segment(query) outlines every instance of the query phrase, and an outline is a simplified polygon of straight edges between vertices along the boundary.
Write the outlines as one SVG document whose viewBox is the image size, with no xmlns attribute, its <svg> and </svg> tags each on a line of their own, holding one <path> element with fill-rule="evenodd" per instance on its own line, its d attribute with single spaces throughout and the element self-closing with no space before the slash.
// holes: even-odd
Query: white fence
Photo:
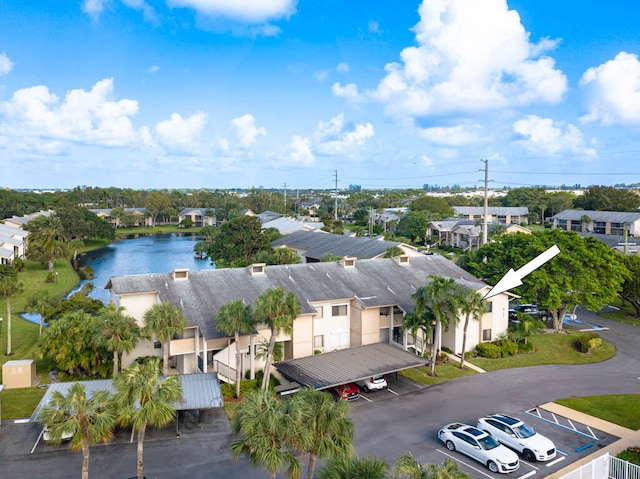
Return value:
<svg viewBox="0 0 640 479">
<path fill-rule="evenodd" d="M 563 476 L 559 479 L 640 479 L 640 467 L 631 463 L 610 455 L 607 453 L 597 458 L 575 470 Z"/>
</svg>

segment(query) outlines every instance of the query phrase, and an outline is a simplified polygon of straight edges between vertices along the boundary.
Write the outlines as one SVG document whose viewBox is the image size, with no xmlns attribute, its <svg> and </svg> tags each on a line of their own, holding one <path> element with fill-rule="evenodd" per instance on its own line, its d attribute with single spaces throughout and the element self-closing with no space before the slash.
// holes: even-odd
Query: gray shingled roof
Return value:
<svg viewBox="0 0 640 479">
<path fill-rule="evenodd" d="M 388 374 L 402 370 L 425 365 L 429 362 L 421 357 L 385 343 L 376 343 L 368 345 L 339 350 L 301 358 L 278 362 L 273 365 L 286 377 L 304 386 L 320 389 L 324 389 L 338 385 L 356 381 L 380 374 Z"/>
<path fill-rule="evenodd" d="M 485 284 L 451 261 L 439 255 L 411 256 L 408 264 L 400 264 L 394 259 L 357 260 L 353 267 L 345 267 L 336 262 L 265 266 L 264 273 L 252 274 L 250 267 L 194 271 L 188 273 L 188 279 L 173 279 L 172 273 L 161 273 L 112 277 L 105 287 L 117 295 L 146 292 L 157 292 L 160 300 L 182 307 L 189 324 L 198 326 L 207 339 L 227 337 L 215 329 L 215 319 L 221 306 L 238 298 L 254 307 L 257 297 L 268 289 L 280 287 L 295 294 L 301 304 L 301 314 L 317 314 L 309 302 L 338 300 L 355 298 L 365 307 L 398 305 L 401 309 L 408 312 L 413 310 L 415 303 L 411 296 L 417 289 L 425 284 L 428 274 L 451 278 L 479 290 Z"/>
<path fill-rule="evenodd" d="M 183 400 L 175 404 L 177 410 L 191 410 L 208 409 L 216 407 L 222 407 L 224 403 L 220 386 L 216 373 L 199 373 L 193 374 L 179 375 L 183 393 Z M 54 391 L 58 391 L 65 395 L 75 382 L 62 382 L 49 384 L 46 392 L 31 416 L 31 421 L 39 421 L 42 409 L 48 406 L 50 402 Z M 90 397 L 98 390 L 106 390 L 112 393 L 114 392 L 113 379 L 106 379 L 102 380 L 77 381 L 84 385 L 86 394 Z"/>
<path fill-rule="evenodd" d="M 349 256 L 363 259 L 376 257 L 385 253 L 387 249 L 402 244 L 397 242 L 381 240 L 364 237 L 354 237 L 339 235 L 317 231 L 308 231 L 300 230 L 287 235 L 272 242 L 272 247 L 287 246 L 305 250 L 305 257 L 316 260 L 320 260 L 324 257 L 331 254 L 340 257 Z"/>
<path fill-rule="evenodd" d="M 509 215 L 514 216 L 516 215 L 521 216 L 528 215 L 529 212 L 527 207 L 488 207 L 488 215 Z M 452 206 L 453 210 L 459 215 L 484 215 L 484 207 L 480 206 Z"/>
<path fill-rule="evenodd" d="M 550 219 L 578 221 L 581 221 L 582 217 L 586 215 L 593 221 L 601 222 L 626 223 L 637 221 L 640 217 L 640 212 L 628 212 L 606 211 L 584 210 L 564 210 L 554 216 Z"/>
</svg>

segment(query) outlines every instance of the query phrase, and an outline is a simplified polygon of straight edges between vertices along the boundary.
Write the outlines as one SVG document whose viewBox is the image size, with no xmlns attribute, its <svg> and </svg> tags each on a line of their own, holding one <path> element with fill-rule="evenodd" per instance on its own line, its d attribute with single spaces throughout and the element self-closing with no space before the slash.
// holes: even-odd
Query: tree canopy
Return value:
<svg viewBox="0 0 640 479">
<path fill-rule="evenodd" d="M 529 262 L 555 244 L 559 247 L 561 253 L 522 279 L 523 285 L 511 291 L 521 296 L 523 302 L 536 303 L 542 308 L 548 310 L 553 318 L 554 329 L 561 330 L 564 316 L 567 310 L 577 304 L 595 312 L 616 298 L 628 273 L 619 254 L 600 241 L 592 237 L 581 237 L 575 232 L 556 229 L 529 234 L 514 234 L 500 236 L 496 241 L 483 246 L 478 250 L 469 253 L 464 267 L 473 274 L 481 278 L 489 284 L 496 284 L 510 268 L 516 270 Z"/>
<path fill-rule="evenodd" d="M 261 251 L 270 249 L 270 245 L 263 233 L 260 221 L 257 217 L 249 216 L 240 216 L 222 224 L 217 232 L 212 235 L 210 243 L 206 247 L 207 256 L 215 263 L 217 267 L 237 267 L 246 266 L 250 264 L 252 256 Z"/>
<path fill-rule="evenodd" d="M 640 206 L 640 195 L 632 190 L 618 188 L 605 186 L 591 186 L 582 195 L 578 196 L 574 202 L 574 207 L 589 210 L 626 211 L 636 211 Z"/>
</svg>

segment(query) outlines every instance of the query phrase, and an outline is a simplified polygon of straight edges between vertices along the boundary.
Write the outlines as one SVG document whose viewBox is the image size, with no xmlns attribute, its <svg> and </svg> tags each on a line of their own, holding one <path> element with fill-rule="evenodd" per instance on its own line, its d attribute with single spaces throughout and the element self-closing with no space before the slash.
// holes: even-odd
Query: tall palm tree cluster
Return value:
<svg viewBox="0 0 640 479">
<path fill-rule="evenodd" d="M 113 391 L 98 391 L 88 395 L 82 383 L 74 383 L 65 395 L 55 390 L 48 405 L 42 410 L 41 420 L 46 425 L 51 444 L 58 444 L 65 438 L 70 437 L 70 449 L 83 451 L 82 479 L 87 479 L 89 469 L 89 446 L 110 440 L 115 425 L 130 426 L 137 435 L 137 477 L 144 478 L 143 445 L 147 427 L 163 427 L 173 421 L 176 415 L 175 405 L 183 398 L 179 376 L 168 376 L 168 342 L 184 328 L 186 322 L 181 310 L 168 303 L 160 303 L 153 306 L 145 315 L 145 328 L 140 328 L 134 319 L 124 314 L 122 309 L 111 305 L 103 310 L 97 317 L 83 311 L 76 311 L 52 322 L 43 337 L 43 346 L 49 354 L 59 356 L 75 343 L 82 342 L 87 354 L 65 356 L 65 366 L 71 373 L 82 367 L 89 368 L 98 351 L 110 351 L 113 361 Z M 161 368 L 160 359 L 153 357 L 141 362 L 137 361 L 122 371 L 121 364 L 123 354 L 132 351 L 141 337 L 150 337 L 154 334 L 163 344 L 163 363 Z M 87 346 L 85 338 L 92 338 Z M 71 323 L 75 325 L 72 330 L 68 329 Z M 86 328 L 92 329 L 87 334 Z"/>
<path fill-rule="evenodd" d="M 441 339 L 442 329 L 447 330 L 458 323 L 461 312 L 464 316 L 462 351 L 460 369 L 464 368 L 467 332 L 471 319 L 478 320 L 486 310 L 487 306 L 481 294 L 474 290 L 456 283 L 454 279 L 430 275 L 427 279 L 426 285 L 417 289 L 413 296 L 416 302 L 414 312 L 405 316 L 404 323 L 404 329 L 409 331 L 415 337 L 420 333 L 425 337 L 433 337 L 430 376 L 435 375 L 435 368 L 437 357 L 441 348 Z"/>
<path fill-rule="evenodd" d="M 176 417 L 175 404 L 183 397 L 179 376 L 162 377 L 160 369 L 159 358 L 152 358 L 143 363 L 134 363 L 114 378 L 114 391 L 100 390 L 88 394 L 83 384 L 75 383 L 69 389 L 66 395 L 54 390 L 50 403 L 42 410 L 41 419 L 46 426 L 49 439 L 52 444 L 60 444 L 64 438 L 70 438 L 70 449 L 83 452 L 82 479 L 89 479 L 89 447 L 100 442 L 108 442 L 112 436 L 115 425 L 131 426 L 137 437 L 137 477 L 144 478 L 143 445 L 147 426 L 156 427 L 164 427 Z"/>
<path fill-rule="evenodd" d="M 271 335 L 268 344 L 266 354 L 266 362 L 261 386 L 262 390 L 267 390 L 269 383 L 271 366 L 273 359 L 277 336 L 282 333 L 291 334 L 294 320 L 299 314 L 301 307 L 298 299 L 293 293 L 284 291 L 281 287 L 267 290 L 257 298 L 255 311 L 240 299 L 229 302 L 221 307 L 217 316 L 216 325 L 217 329 L 225 334 L 234 335 L 236 347 L 236 374 L 235 383 L 236 389 L 235 393 L 236 397 L 240 397 L 241 367 L 241 358 L 242 354 L 237 346 L 240 334 L 248 334 L 253 332 L 257 325 L 266 325 L 270 330 Z"/>
<path fill-rule="evenodd" d="M 256 390 L 247 395 L 240 410 L 233 420 L 232 429 L 240 438 L 231 443 L 231 455 L 237 460 L 244 455 L 252 465 L 268 470 L 270 479 L 275 479 L 279 471 L 286 471 L 286 478 L 299 479 L 304 471 L 300 459 L 306 459 L 306 479 L 313 479 L 318 458 L 326 462 L 317 473 L 318 479 L 465 479 L 470 477 L 462 472 L 455 461 L 448 459 L 441 465 L 421 465 L 410 452 L 400 456 L 392 472 L 384 459 L 376 457 L 358 457 L 353 449 L 354 426 L 349 414 L 351 406 L 345 401 L 335 401 L 330 394 L 311 388 L 303 388 L 291 400 L 283 401 L 270 391 Z"/>
</svg>

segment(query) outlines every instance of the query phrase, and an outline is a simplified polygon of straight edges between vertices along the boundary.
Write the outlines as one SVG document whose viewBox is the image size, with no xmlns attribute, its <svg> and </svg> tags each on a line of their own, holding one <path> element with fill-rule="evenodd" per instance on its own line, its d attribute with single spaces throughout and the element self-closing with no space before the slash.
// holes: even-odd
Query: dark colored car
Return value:
<svg viewBox="0 0 640 479">
<path fill-rule="evenodd" d="M 336 400 L 344 400 L 351 401 L 355 400 L 359 398 L 359 390 L 357 385 L 353 383 L 349 383 L 334 387 L 328 390 L 333 395 Z"/>
<path fill-rule="evenodd" d="M 517 304 L 514 308 L 509 310 L 509 320 L 514 321 L 518 320 L 518 314 L 525 314 L 533 316 L 538 317 L 544 321 L 549 317 L 547 310 L 539 310 L 537 305 L 531 304 Z"/>
</svg>

